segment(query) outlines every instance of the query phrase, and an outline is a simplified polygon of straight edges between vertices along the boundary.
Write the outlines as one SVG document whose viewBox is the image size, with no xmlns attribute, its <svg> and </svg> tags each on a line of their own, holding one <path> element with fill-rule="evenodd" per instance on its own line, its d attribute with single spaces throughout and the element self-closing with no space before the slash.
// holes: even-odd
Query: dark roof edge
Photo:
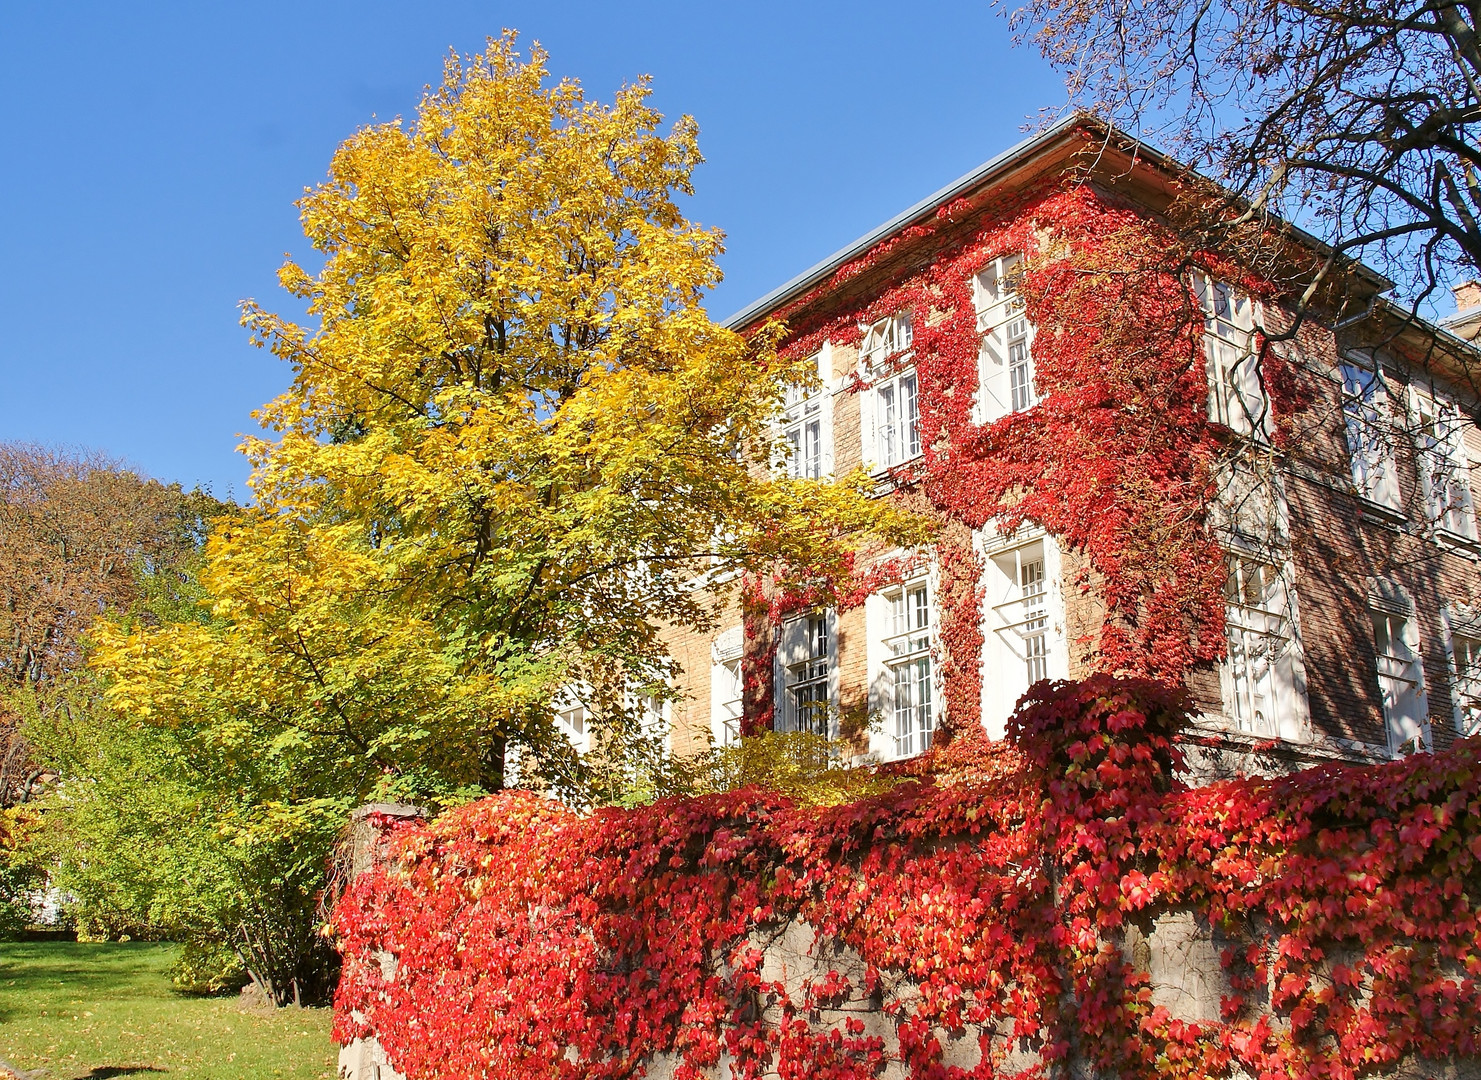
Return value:
<svg viewBox="0 0 1481 1080">
<path fill-rule="evenodd" d="M 877 227 L 807 270 L 726 318 L 722 325 L 731 329 L 740 329 L 766 311 L 803 292 L 894 233 L 933 213 L 938 207 L 982 183 L 991 174 L 1015 159 L 1029 153 L 1087 119 L 1082 113 L 1067 115 L 1049 127 L 1023 140 Z"/>
<path fill-rule="evenodd" d="M 1093 125 L 1120 139 L 1138 156 L 1143 156 L 1163 167 L 1176 163 L 1163 152 L 1107 125 L 1104 120 L 1082 111 L 1077 111 L 1062 118 L 1043 130 L 1021 141 L 857 239 L 807 270 L 729 316 L 721 324 L 727 328 L 739 330 L 767 311 L 795 298 L 891 235 L 929 216 L 942 205 L 980 185 L 994 173 L 1018 159 L 1031 154 L 1078 125 Z M 1290 222 L 1281 222 L 1295 238 L 1319 251 L 1330 250 L 1328 243 Z M 1357 268 L 1381 293 L 1393 288 L 1393 281 L 1357 260 Z"/>
</svg>

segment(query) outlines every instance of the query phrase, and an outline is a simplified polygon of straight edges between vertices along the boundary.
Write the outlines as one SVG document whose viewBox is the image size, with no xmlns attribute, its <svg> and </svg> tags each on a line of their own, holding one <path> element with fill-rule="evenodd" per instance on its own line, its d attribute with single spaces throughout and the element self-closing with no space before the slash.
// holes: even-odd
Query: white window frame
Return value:
<svg viewBox="0 0 1481 1080">
<path fill-rule="evenodd" d="M 1268 437 L 1271 426 L 1269 401 L 1261 382 L 1258 359 L 1255 351 L 1256 303 L 1247 294 L 1198 270 L 1193 275 L 1193 287 L 1205 321 L 1204 339 L 1209 394 L 1208 405 L 1210 419 L 1237 433 L 1259 439 Z"/>
<path fill-rule="evenodd" d="M 712 745 L 719 747 L 732 745 L 740 740 L 743 714 L 743 670 L 744 634 L 743 627 L 736 626 L 719 635 L 712 644 L 711 660 L 710 716 Z"/>
<path fill-rule="evenodd" d="M 1441 612 L 1452 693 L 1452 706 L 1455 729 L 1458 737 L 1466 737 L 1481 733 L 1481 615 L 1465 606 L 1449 604 Z"/>
<path fill-rule="evenodd" d="M 887 705 L 886 730 L 892 740 L 890 757 L 897 759 L 912 757 L 929 749 L 937 727 L 940 711 L 934 650 L 936 623 L 934 591 L 928 575 L 923 575 L 881 591 L 886 604 L 888 622 L 882 643 L 885 655 Z"/>
<path fill-rule="evenodd" d="M 659 694 L 648 693 L 644 694 L 629 693 L 629 704 L 638 714 L 641 732 L 644 738 L 661 745 L 662 751 L 667 755 L 672 749 L 671 699 Z"/>
<path fill-rule="evenodd" d="M 1353 482 L 1358 494 L 1368 501 L 1397 513 L 1402 511 L 1402 499 L 1395 461 L 1391 404 L 1381 366 L 1377 361 L 1348 354 L 1343 357 L 1338 369 L 1346 439 Z"/>
<path fill-rule="evenodd" d="M 1032 346 L 1034 329 L 1024 313 L 1024 304 L 1016 289 L 1016 273 L 1023 261 L 1022 254 L 1015 253 L 996 258 L 972 278 L 977 330 L 982 336 L 979 354 L 979 385 L 974 418 L 978 423 L 990 423 L 1010 414 L 1031 408 L 1038 402 Z"/>
<path fill-rule="evenodd" d="M 830 609 L 806 613 L 787 620 L 782 624 L 775 668 L 775 704 L 773 730 L 779 732 L 805 731 L 831 738 L 836 737 L 839 678 L 837 658 L 837 614 Z"/>
<path fill-rule="evenodd" d="M 590 693 L 589 688 L 583 685 L 573 684 L 562 687 L 557 693 L 551 707 L 557 727 L 566 737 L 578 753 L 584 754 L 591 749 L 591 727 L 592 711 L 585 699 Z"/>
<path fill-rule="evenodd" d="M 1416 463 L 1427 518 L 1437 530 L 1469 540 L 1477 540 L 1477 529 L 1471 480 L 1471 465 L 1464 443 L 1465 420 L 1455 402 L 1442 393 L 1411 384 L 1411 404 L 1415 423 Z"/>
<path fill-rule="evenodd" d="M 1423 660 L 1423 651 L 1414 603 L 1405 590 L 1384 579 L 1372 579 L 1369 588 L 1369 607 L 1376 661 L 1375 668 L 1389 752 L 1393 757 L 1417 749 L 1428 749 L 1433 745 Z"/>
<path fill-rule="evenodd" d="M 913 344 L 913 314 L 907 310 L 890 316 L 866 327 L 860 351 L 860 363 L 863 375 L 871 382 L 867 429 L 873 435 L 865 456 L 873 462 L 877 474 L 908 464 L 922 455 L 919 382 L 911 351 Z"/>
<path fill-rule="evenodd" d="M 820 480 L 830 476 L 833 469 L 832 424 L 832 374 L 831 343 L 825 343 L 823 349 L 812 358 L 819 380 L 814 387 L 788 386 L 777 423 L 779 456 L 778 471 L 790 478 Z"/>
<path fill-rule="evenodd" d="M 1068 678 L 1068 650 L 1066 642 L 1061 557 L 1056 543 L 1041 530 L 1022 530 L 1008 537 L 986 532 L 981 544 L 984 561 L 982 719 L 990 737 L 1004 738 L 1006 721 L 1029 686 L 1040 678 L 1059 679 Z M 1039 569 L 1030 579 L 1040 587 L 1024 595 L 1025 573 L 1031 566 Z"/>
<path fill-rule="evenodd" d="M 1224 727 L 1258 738 L 1279 738 L 1289 742 L 1307 741 L 1310 737 L 1306 679 L 1297 619 L 1297 606 L 1290 584 L 1293 567 L 1289 561 L 1279 562 L 1254 551 L 1235 547 L 1227 552 L 1227 574 L 1224 594 L 1227 654 L 1219 666 Z"/>
</svg>

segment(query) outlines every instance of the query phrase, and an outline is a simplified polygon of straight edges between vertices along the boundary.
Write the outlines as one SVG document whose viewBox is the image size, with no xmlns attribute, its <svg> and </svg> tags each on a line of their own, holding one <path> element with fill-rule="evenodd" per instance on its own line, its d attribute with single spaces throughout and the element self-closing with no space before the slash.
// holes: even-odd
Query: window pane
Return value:
<svg viewBox="0 0 1481 1080">
<path fill-rule="evenodd" d="M 921 450 L 920 443 L 917 379 L 914 373 L 901 378 L 900 383 L 902 426 L 900 443 L 904 451 L 904 460 L 920 455 Z"/>
<path fill-rule="evenodd" d="M 879 420 L 878 426 L 881 439 L 880 452 L 882 464 L 889 466 L 897 463 L 897 415 L 894 383 L 890 383 L 878 388 Z"/>
</svg>

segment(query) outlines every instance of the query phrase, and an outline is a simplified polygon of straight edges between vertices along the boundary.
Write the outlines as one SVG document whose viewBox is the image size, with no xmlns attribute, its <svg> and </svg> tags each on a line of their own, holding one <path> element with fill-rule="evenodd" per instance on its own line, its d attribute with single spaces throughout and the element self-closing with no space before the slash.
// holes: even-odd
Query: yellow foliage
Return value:
<svg viewBox="0 0 1481 1080">
<path fill-rule="evenodd" d="M 317 322 L 305 327 L 248 302 L 242 316 L 254 339 L 293 366 L 292 387 L 258 414 L 269 435 L 247 440 L 255 504 L 210 539 L 202 581 L 211 599 L 211 620 L 156 630 L 104 630 L 98 652 L 115 709 L 160 724 L 206 725 L 219 744 L 303 757 L 336 770 L 358 791 L 431 783 L 457 788 L 498 786 L 511 745 L 548 760 L 565 752 L 550 718 L 550 696 L 561 683 L 620 683 L 645 693 L 665 693 L 673 672 L 658 625 L 707 626 L 736 572 L 802 571 L 815 581 L 845 577 L 849 553 L 865 536 L 894 543 L 918 540 L 924 526 L 870 495 L 861 475 L 824 483 L 773 477 L 774 421 L 786 386 L 813 380 L 807 364 L 778 358 L 775 326 L 749 340 L 711 321 L 701 301 L 717 280 L 721 233 L 686 221 L 678 205 L 700 160 L 695 122 L 684 116 L 663 135 L 644 79 L 623 88 L 610 106 L 590 101 L 570 79 L 550 84 L 540 49 L 523 62 L 509 33 L 472 59 L 449 58 L 442 85 L 424 99 L 414 120 L 367 127 L 337 149 L 328 178 L 299 201 L 304 231 L 325 261 L 316 275 L 290 260 L 279 278 Z"/>
<path fill-rule="evenodd" d="M 817 734 L 764 732 L 715 750 L 701 760 L 705 763 L 694 784 L 695 792 L 720 791 L 754 786 L 780 793 L 802 805 L 836 805 L 878 794 L 898 784 L 901 778 L 883 772 L 875 765 L 851 766 L 841 759 L 840 752 L 848 749 Z"/>
</svg>

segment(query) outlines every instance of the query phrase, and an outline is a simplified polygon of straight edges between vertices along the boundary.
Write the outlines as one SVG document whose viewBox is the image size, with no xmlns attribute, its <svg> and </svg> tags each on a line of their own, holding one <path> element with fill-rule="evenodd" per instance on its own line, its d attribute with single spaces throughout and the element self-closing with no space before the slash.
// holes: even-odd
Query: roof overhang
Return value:
<svg viewBox="0 0 1481 1080">
<path fill-rule="evenodd" d="M 1170 201 L 1175 179 L 1189 170 L 1165 153 L 1120 131 L 1088 113 L 1077 112 L 1064 117 L 950 183 L 725 319 L 723 325 L 731 329 L 742 330 L 821 285 L 839 270 L 906 230 L 933 219 L 939 209 L 1015 177 L 1035 177 L 1083 150 L 1097 153 L 1092 170 L 1098 177 L 1133 178 L 1144 188 L 1159 189 Z M 1280 222 L 1280 229 L 1296 244 L 1323 255 L 1331 250 L 1324 241 L 1290 223 Z M 1351 267 L 1374 295 L 1391 289 L 1394 283 L 1360 262 Z"/>
</svg>

